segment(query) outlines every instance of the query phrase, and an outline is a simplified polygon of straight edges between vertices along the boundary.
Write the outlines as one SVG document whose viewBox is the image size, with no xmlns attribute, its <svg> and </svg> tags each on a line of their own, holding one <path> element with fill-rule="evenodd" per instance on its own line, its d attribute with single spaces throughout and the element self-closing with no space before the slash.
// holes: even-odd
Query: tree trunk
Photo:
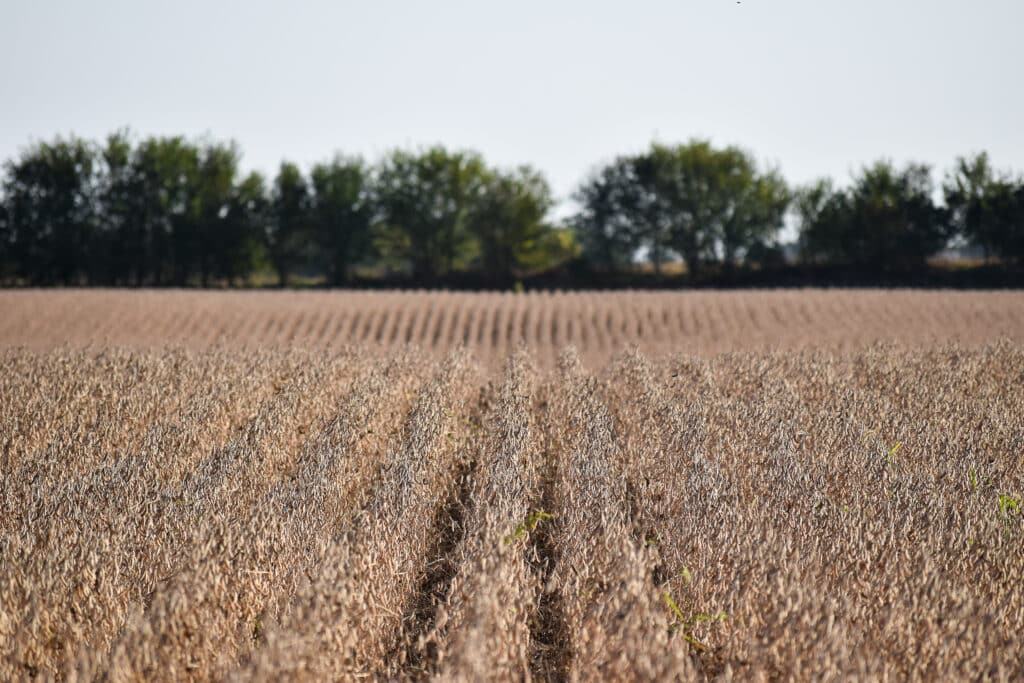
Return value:
<svg viewBox="0 0 1024 683">
<path fill-rule="evenodd" d="M 692 280 L 696 277 L 700 269 L 699 254 L 696 250 L 691 250 L 683 254 L 684 260 L 686 265 L 688 278 Z"/>
<path fill-rule="evenodd" d="M 335 287 L 342 287 L 348 283 L 349 278 L 349 274 L 347 250 L 340 249 L 335 252 L 331 276 L 331 284 Z"/>
<path fill-rule="evenodd" d="M 289 269 L 284 263 L 279 261 L 276 267 L 279 279 L 278 287 L 283 289 L 287 287 L 289 278 Z"/>
</svg>

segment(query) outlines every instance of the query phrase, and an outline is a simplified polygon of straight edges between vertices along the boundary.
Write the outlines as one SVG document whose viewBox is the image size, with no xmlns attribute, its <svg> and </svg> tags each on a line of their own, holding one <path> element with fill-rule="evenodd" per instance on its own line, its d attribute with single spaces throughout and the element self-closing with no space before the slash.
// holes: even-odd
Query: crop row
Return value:
<svg viewBox="0 0 1024 683">
<path fill-rule="evenodd" d="M 347 351 L 4 351 L 0 394 L 3 481 L 0 490 L 0 677 L 90 680 L 436 678 L 446 680 L 590 680 L 812 677 L 1019 678 L 1024 647 L 1024 465 L 1019 458 L 1024 446 L 1024 348 L 1007 341 L 974 349 L 952 346 L 915 350 L 881 346 L 848 353 L 817 351 L 699 357 L 626 352 L 592 368 L 571 347 L 547 370 L 525 346 L 488 371 L 462 350 L 435 359 L 406 351 L 378 357 Z"/>
</svg>

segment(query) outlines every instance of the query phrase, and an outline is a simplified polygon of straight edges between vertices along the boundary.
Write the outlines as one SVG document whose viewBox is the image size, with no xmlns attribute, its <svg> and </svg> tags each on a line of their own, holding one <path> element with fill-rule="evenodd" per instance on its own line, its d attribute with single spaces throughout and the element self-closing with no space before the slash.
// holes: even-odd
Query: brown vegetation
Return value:
<svg viewBox="0 0 1024 683">
<path fill-rule="evenodd" d="M 1024 347 L 1014 340 L 902 345 L 831 346 L 825 331 L 823 349 L 698 354 L 605 350 L 610 359 L 594 363 L 570 346 L 549 367 L 537 352 L 509 341 L 484 353 L 485 359 L 511 347 L 492 367 L 462 349 L 433 354 L 398 347 L 370 355 L 359 348 L 8 349 L 0 352 L 0 679 L 150 680 L 435 679 L 441 680 L 904 679 L 1021 679 L 1024 669 Z M 547 296 L 548 311 L 514 308 L 523 298 L 494 297 L 495 310 L 550 322 L 566 296 Z M 857 300 L 847 292 L 832 302 L 816 292 L 797 308 L 813 319 Z M 631 310 L 614 298 L 603 304 L 618 325 L 635 311 L 655 310 L 660 295 L 643 295 Z M 1004 300 L 979 309 L 982 321 L 1019 321 L 1018 304 Z M 775 319 L 768 300 L 800 302 L 799 295 L 749 295 L 755 321 Z M 430 308 L 411 305 L 387 328 L 420 330 Z M 469 314 L 452 306 L 443 329 L 460 329 Z M 913 321 L 941 320 L 924 306 L 906 313 Z M 300 329 L 332 329 L 330 311 Z M 244 328 L 262 342 L 259 332 L 279 309 Z"/>
<path fill-rule="evenodd" d="M 875 341 L 890 341 L 918 348 L 952 340 L 969 347 L 1003 337 L 1024 341 L 1024 297 L 1018 292 L 962 292 L 906 290 L 796 290 L 653 292 L 558 292 L 498 293 L 330 291 L 250 291 L 0 290 L 0 347 L 23 346 L 38 350 L 66 346 L 71 348 L 198 349 L 231 346 L 325 349 L 357 344 L 366 352 L 382 353 L 413 345 L 437 358 L 460 345 L 471 349 L 477 361 L 496 370 L 520 343 L 528 344 L 542 370 L 552 369 L 561 350 L 572 344 L 587 365 L 603 365 L 618 351 L 634 346 L 652 357 L 676 352 L 708 357 L 722 352 L 823 348 L 853 351 Z"/>
</svg>

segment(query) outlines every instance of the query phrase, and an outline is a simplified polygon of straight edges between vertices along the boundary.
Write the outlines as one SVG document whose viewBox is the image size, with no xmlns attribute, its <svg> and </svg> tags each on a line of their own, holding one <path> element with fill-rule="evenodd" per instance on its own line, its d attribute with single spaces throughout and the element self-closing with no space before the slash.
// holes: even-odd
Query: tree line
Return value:
<svg viewBox="0 0 1024 683">
<path fill-rule="evenodd" d="M 950 245 L 973 245 L 1005 263 L 1024 264 L 1024 178 L 992 167 L 985 152 L 958 159 L 937 186 L 929 166 L 879 161 L 856 172 L 846 188 L 824 179 L 805 187 L 791 187 L 777 169 L 759 164 L 748 150 L 697 140 L 677 145 L 654 144 L 641 153 L 621 156 L 596 167 L 575 192 L 576 213 L 555 221 L 553 194 L 543 174 L 533 167 L 496 168 L 475 152 L 432 147 L 418 150 L 394 150 L 374 162 L 339 155 L 306 171 L 284 161 L 273 178 L 241 171 L 238 145 L 178 136 L 136 139 L 123 130 L 98 143 L 73 137 L 35 143 L 4 164 L 0 196 L 0 281 L 33 285 L 176 286 L 253 283 L 254 275 L 271 272 L 282 287 L 300 278 L 337 287 L 374 279 L 430 286 L 468 273 L 482 282 L 505 282 L 545 271 L 615 275 L 646 269 L 658 277 L 668 264 L 682 262 L 690 279 L 709 272 L 780 268 L 793 256 L 779 240 L 787 220 L 796 226 L 795 256 L 804 264 L 851 267 L 870 273 L 925 267 L 928 258 Z"/>
</svg>

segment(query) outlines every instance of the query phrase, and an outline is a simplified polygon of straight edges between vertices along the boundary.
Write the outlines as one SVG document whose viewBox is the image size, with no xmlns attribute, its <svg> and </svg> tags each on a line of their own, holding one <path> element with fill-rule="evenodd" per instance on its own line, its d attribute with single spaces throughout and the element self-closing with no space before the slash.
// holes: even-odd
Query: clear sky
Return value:
<svg viewBox="0 0 1024 683">
<path fill-rule="evenodd" d="M 941 172 L 960 154 L 986 149 L 997 166 L 1024 172 L 1024 4 L 1018 0 L 886 0 L 694 0 L 614 2 L 591 0 L 447 1 L 277 2 L 4 0 L 0 8 L 0 158 L 10 158 L 29 142 L 72 132 L 95 140 L 124 125 L 141 134 L 180 134 L 236 140 L 244 150 L 243 166 L 272 172 L 283 157 L 307 166 L 338 151 L 373 158 L 393 147 L 435 144 L 478 149 L 495 165 L 534 164 L 545 172 L 563 200 L 594 165 L 618 154 L 641 150 L 653 139 L 673 143 L 697 136 L 744 146 L 799 184 L 825 174 L 844 182 L 852 169 L 879 157 L 930 162 Z"/>
</svg>

